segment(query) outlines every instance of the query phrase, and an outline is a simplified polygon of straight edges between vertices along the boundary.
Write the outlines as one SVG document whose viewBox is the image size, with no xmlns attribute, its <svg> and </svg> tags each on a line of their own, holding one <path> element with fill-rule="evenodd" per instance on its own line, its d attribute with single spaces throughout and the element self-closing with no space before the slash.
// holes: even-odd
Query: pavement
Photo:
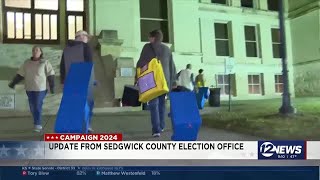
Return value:
<svg viewBox="0 0 320 180">
<path fill-rule="evenodd" d="M 99 113 L 92 118 L 92 126 L 96 133 L 122 133 L 124 141 L 170 141 L 172 133 L 171 128 L 171 122 L 169 118 L 166 119 L 167 128 L 160 138 L 153 138 L 151 135 L 151 125 L 148 111 L 134 111 L 130 112 Z M 24 113 L 8 115 L 0 117 L 1 124 L 0 128 L 0 138 L 4 141 L 37 141 L 43 139 L 43 135 L 32 131 L 33 125 L 31 115 Z M 226 141 L 231 140 L 258 140 L 259 138 L 243 135 L 222 130 L 213 129 L 202 127 L 199 134 L 198 140 L 205 141 L 215 141 L 222 140 Z M 55 121 L 55 116 L 49 115 L 43 117 L 43 121 L 44 133 L 53 133 Z"/>
<path fill-rule="evenodd" d="M 320 161 L 268 161 L 246 160 L 0 160 L 0 166 L 59 166 L 63 165 L 66 166 L 70 165 L 81 166 L 165 166 L 169 165 L 174 166 L 194 166 L 198 165 L 207 166 L 273 166 L 312 166 L 319 165 Z M 151 128 L 148 111 L 138 111 L 136 112 L 99 113 L 95 115 L 92 120 L 95 133 L 122 133 L 125 141 L 169 141 L 172 133 L 171 128 L 171 123 L 169 118 L 167 118 L 167 128 L 160 138 L 153 138 L 151 135 Z M 11 116 L 0 116 L 1 125 L 0 128 L 0 139 L 3 141 L 36 141 L 43 140 L 42 134 L 32 132 L 32 119 L 30 115 L 15 114 Z M 198 140 L 203 141 L 243 141 L 241 140 L 252 141 L 261 140 L 261 138 L 244 135 L 227 131 L 202 127 L 199 133 Z M 55 116 L 44 116 L 43 121 L 44 129 L 44 133 L 52 133 L 55 121 Z"/>
</svg>

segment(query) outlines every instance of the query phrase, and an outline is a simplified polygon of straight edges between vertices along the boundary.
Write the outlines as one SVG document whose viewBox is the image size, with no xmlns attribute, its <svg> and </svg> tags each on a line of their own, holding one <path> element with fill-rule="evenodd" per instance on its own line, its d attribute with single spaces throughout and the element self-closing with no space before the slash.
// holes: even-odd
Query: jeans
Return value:
<svg viewBox="0 0 320 180">
<path fill-rule="evenodd" d="M 154 99 L 149 102 L 149 106 L 151 114 L 152 134 L 158 133 L 160 133 L 162 129 L 166 128 L 165 127 L 165 113 L 166 109 L 165 104 L 166 100 L 165 99 L 166 95 L 162 95 Z"/>
<path fill-rule="evenodd" d="M 42 112 L 43 101 L 47 93 L 47 90 L 43 91 L 27 91 L 26 93 L 28 97 L 29 104 L 30 110 L 32 114 L 34 121 L 34 125 L 41 125 L 42 123 L 42 118 L 41 120 Z"/>
</svg>

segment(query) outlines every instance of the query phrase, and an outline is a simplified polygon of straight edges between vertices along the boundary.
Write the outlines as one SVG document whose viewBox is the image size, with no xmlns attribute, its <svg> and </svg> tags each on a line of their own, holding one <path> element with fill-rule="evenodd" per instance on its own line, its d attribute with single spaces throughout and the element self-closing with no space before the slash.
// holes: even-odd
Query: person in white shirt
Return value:
<svg viewBox="0 0 320 180">
<path fill-rule="evenodd" d="M 42 128 L 42 118 L 41 120 L 42 112 L 42 107 L 44 99 L 47 93 L 47 82 L 49 85 L 51 94 L 55 93 L 54 92 L 54 81 L 55 73 L 53 68 L 51 64 L 48 60 L 43 59 L 43 53 L 41 48 L 35 45 L 32 50 L 32 57 L 24 62 L 18 71 L 16 75 L 9 85 L 10 88 L 14 88 L 20 81 L 24 80 L 25 87 L 26 93 L 28 97 L 29 102 L 30 110 L 33 116 L 34 122 L 34 132 L 41 132 Z"/>
<path fill-rule="evenodd" d="M 178 87 L 176 87 L 182 91 L 194 91 L 194 87 L 195 85 L 194 80 L 194 76 L 192 72 L 192 65 L 190 64 L 189 63 L 186 67 L 186 69 L 180 71 L 177 76 L 178 81 L 177 83 Z"/>
</svg>

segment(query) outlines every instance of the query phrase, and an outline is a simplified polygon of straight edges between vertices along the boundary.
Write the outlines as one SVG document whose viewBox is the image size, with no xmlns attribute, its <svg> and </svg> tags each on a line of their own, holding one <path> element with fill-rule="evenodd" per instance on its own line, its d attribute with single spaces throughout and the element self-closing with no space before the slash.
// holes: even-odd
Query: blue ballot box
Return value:
<svg viewBox="0 0 320 180">
<path fill-rule="evenodd" d="M 205 99 L 208 99 L 210 95 L 210 91 L 208 87 L 201 87 L 200 89 L 199 87 L 199 92 L 197 93 L 203 94 Z"/>
<path fill-rule="evenodd" d="M 196 98 L 195 93 L 191 92 L 172 92 L 169 94 L 170 98 L 170 115 L 172 122 L 173 134 L 171 138 L 174 141 L 193 141 L 197 140 L 199 130 L 201 126 L 202 122 L 198 107 L 197 106 Z"/>
<path fill-rule="evenodd" d="M 198 108 L 201 109 L 203 109 L 208 98 L 209 98 L 210 92 L 208 87 L 201 87 L 196 95 L 197 99 Z"/>
<path fill-rule="evenodd" d="M 92 63 L 84 62 L 86 63 L 76 63 L 71 65 L 70 70 L 67 76 L 64 86 L 63 95 L 60 106 L 58 112 L 55 127 L 55 133 L 87 133 L 89 126 L 92 114 L 94 104 L 93 97 L 93 86 L 94 82 L 93 75 L 94 72 Z"/>
<path fill-rule="evenodd" d="M 197 104 L 198 107 L 201 111 L 204 107 L 206 102 L 206 99 L 203 94 L 199 93 L 196 94 Z"/>
</svg>

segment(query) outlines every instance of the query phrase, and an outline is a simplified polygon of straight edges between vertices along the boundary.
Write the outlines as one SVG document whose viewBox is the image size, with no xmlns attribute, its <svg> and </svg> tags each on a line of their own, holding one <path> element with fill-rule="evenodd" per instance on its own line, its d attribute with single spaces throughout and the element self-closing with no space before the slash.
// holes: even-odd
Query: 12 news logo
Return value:
<svg viewBox="0 0 320 180">
<path fill-rule="evenodd" d="M 277 160 L 275 159 L 282 160 L 292 160 L 305 159 L 306 148 L 305 147 L 305 142 L 303 141 L 279 141 L 267 142 L 259 141 L 258 146 L 258 159 L 266 159 Z"/>
</svg>

